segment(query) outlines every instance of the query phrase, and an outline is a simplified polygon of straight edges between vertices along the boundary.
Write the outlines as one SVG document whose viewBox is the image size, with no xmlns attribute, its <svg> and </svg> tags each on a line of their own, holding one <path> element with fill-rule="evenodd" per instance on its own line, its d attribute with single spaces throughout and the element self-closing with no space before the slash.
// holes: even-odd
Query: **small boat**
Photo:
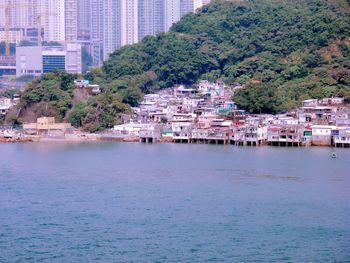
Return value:
<svg viewBox="0 0 350 263">
<path fill-rule="evenodd" d="M 15 135 L 13 132 L 9 131 L 5 131 L 3 135 L 4 138 L 13 138 Z"/>
<path fill-rule="evenodd" d="M 331 157 L 333 158 L 337 158 L 337 154 L 334 152 L 333 151 Z"/>
</svg>

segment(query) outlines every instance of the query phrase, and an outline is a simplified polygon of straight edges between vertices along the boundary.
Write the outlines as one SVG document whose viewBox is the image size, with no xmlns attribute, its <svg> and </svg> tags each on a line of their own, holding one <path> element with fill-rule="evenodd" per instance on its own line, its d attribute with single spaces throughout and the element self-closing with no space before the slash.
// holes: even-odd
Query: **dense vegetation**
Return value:
<svg viewBox="0 0 350 263">
<path fill-rule="evenodd" d="M 36 117 L 47 116 L 54 116 L 57 121 L 67 120 L 77 127 L 83 126 L 90 131 L 98 131 L 98 130 L 111 127 L 120 121 L 120 114 L 130 110 L 129 106 L 123 102 L 123 96 L 107 91 L 99 95 L 92 97 L 88 96 L 86 100 L 76 100 L 77 91 L 82 92 L 82 89 L 79 90 L 75 89 L 74 81 L 79 76 L 57 71 L 52 73 L 45 74 L 41 78 L 37 78 L 29 84 L 27 88 L 22 94 L 22 98 L 18 107 L 21 111 L 21 116 L 27 121 L 34 121 Z M 12 122 L 16 120 L 10 113 L 9 117 Z"/>
<path fill-rule="evenodd" d="M 246 88 L 238 91 L 234 98 L 237 104 L 251 112 L 264 112 L 269 113 L 282 112 L 299 106 L 302 99 L 314 97 L 343 96 L 350 101 L 350 1 L 342 0 L 285 0 L 258 1 L 254 0 L 234 1 L 214 0 L 212 4 L 204 7 L 197 13 L 187 15 L 172 27 L 169 33 L 160 34 L 155 37 L 147 37 L 140 43 L 128 46 L 114 52 L 101 69 L 96 69 L 86 74 L 86 78 L 103 86 L 103 93 L 83 107 L 79 102 L 73 111 L 76 116 L 84 116 L 73 122 L 78 126 L 92 120 L 86 117 L 97 104 L 93 102 L 106 95 L 108 105 L 116 101 L 122 105 L 136 106 L 142 94 L 178 84 L 194 84 L 200 79 L 216 80 L 221 79 L 229 84 L 240 83 L 245 84 Z M 106 128 L 119 117 L 121 107 L 114 111 L 105 113 L 101 111 L 92 113 L 95 117 L 94 123 Z M 62 106 L 55 106 L 62 118 L 71 104 L 64 102 Z"/>
</svg>

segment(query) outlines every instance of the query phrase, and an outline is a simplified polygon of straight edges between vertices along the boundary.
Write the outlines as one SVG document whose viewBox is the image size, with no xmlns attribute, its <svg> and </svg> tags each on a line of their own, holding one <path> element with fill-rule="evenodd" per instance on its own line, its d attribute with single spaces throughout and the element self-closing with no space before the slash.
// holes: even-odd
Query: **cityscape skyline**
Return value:
<svg viewBox="0 0 350 263">
<path fill-rule="evenodd" d="M 24 40 L 39 43 L 41 39 L 47 42 L 79 42 L 88 50 L 95 66 L 100 65 L 102 61 L 107 59 L 111 53 L 123 46 L 136 43 L 146 36 L 168 31 L 175 22 L 179 21 L 181 17 L 209 3 L 209 0 L 87 0 L 0 0 L 0 42 L 8 41 L 18 44 Z"/>
</svg>

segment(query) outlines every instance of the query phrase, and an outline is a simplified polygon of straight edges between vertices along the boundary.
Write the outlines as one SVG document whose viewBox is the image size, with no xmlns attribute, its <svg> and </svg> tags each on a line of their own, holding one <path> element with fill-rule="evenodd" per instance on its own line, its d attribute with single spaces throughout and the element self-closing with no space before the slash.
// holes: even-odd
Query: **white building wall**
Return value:
<svg viewBox="0 0 350 263">
<path fill-rule="evenodd" d="M 16 77 L 19 77 L 23 75 L 37 75 L 35 76 L 41 75 L 43 66 L 42 63 L 42 48 L 33 46 L 28 46 L 30 47 L 18 47 L 16 51 Z"/>
<path fill-rule="evenodd" d="M 66 46 L 66 57 L 65 64 L 66 62 L 65 69 L 66 67 L 66 72 L 76 74 L 76 73 L 81 74 L 82 72 L 82 63 L 81 48 L 81 44 L 75 43 L 67 43 Z"/>
</svg>

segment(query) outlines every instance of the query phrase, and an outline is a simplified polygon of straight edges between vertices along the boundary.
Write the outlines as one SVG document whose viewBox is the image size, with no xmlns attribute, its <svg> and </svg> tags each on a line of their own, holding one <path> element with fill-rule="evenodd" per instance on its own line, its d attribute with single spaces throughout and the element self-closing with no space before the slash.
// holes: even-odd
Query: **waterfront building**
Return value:
<svg viewBox="0 0 350 263">
<path fill-rule="evenodd" d="M 267 141 L 269 145 L 278 146 L 298 146 L 305 145 L 310 143 L 311 137 L 310 138 L 311 133 L 305 132 L 305 129 L 303 125 L 286 125 L 282 124 L 278 125 L 268 126 L 268 132 Z"/>
<path fill-rule="evenodd" d="M 339 147 L 350 148 L 350 126 L 349 126 L 345 128 L 338 129 L 338 131 L 335 135 L 334 133 L 333 143 L 335 147 Z"/>
<path fill-rule="evenodd" d="M 233 137 L 231 139 L 231 143 L 238 145 L 258 146 L 266 143 L 268 136 L 268 126 L 254 125 L 244 125 L 235 130 L 234 133 Z"/>
<path fill-rule="evenodd" d="M 333 143 L 333 135 L 337 135 L 337 127 L 332 125 L 313 125 L 312 128 L 312 145 L 319 146 L 331 146 Z"/>
<path fill-rule="evenodd" d="M 38 134 L 54 135 L 61 134 L 59 135 L 64 135 L 64 133 L 68 131 L 72 128 L 70 123 L 56 123 L 54 117 L 42 117 L 36 119 L 38 120 L 34 123 L 24 123 L 23 125 L 23 129 L 27 131 L 32 131 L 37 133 Z"/>
<path fill-rule="evenodd" d="M 114 133 L 118 135 L 131 136 L 138 136 L 140 135 L 140 131 L 151 130 L 155 129 L 153 124 L 137 123 L 125 123 L 127 124 L 115 125 L 112 130 L 113 132 Z"/>
</svg>

